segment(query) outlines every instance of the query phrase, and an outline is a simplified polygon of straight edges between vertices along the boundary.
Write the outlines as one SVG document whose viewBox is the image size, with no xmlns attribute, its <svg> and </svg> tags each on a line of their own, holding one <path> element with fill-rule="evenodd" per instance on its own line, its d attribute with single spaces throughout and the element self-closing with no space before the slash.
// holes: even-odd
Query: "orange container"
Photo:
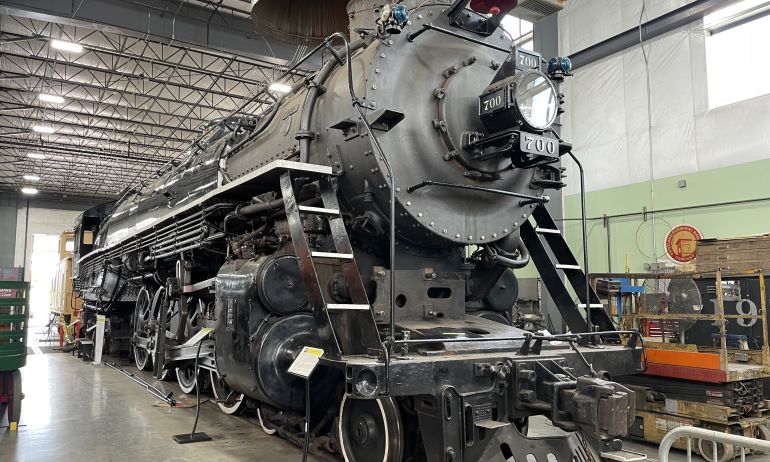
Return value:
<svg viewBox="0 0 770 462">
<path fill-rule="evenodd" d="M 648 362 L 656 364 L 689 367 L 704 369 L 721 370 L 721 359 L 719 354 L 683 351 L 647 349 Z"/>
</svg>

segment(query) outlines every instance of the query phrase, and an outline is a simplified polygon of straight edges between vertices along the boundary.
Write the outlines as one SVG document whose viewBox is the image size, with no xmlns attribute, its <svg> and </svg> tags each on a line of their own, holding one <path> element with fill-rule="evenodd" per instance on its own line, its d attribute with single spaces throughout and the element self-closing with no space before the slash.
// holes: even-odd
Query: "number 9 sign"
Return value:
<svg viewBox="0 0 770 462">
<path fill-rule="evenodd" d="M 744 316 L 756 316 L 758 312 L 756 304 L 752 300 L 746 299 L 742 299 L 736 303 L 736 310 L 737 314 Z M 750 327 L 757 323 L 757 319 L 744 319 L 740 318 L 736 320 L 739 326 L 746 327 Z M 747 309 L 744 308 L 745 305 Z"/>
</svg>

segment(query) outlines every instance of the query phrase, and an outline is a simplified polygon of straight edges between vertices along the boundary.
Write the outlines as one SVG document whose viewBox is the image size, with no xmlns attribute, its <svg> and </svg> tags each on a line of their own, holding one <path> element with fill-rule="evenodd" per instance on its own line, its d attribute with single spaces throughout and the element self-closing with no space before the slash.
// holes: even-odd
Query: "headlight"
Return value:
<svg viewBox="0 0 770 462">
<path fill-rule="evenodd" d="M 553 85 L 546 75 L 539 71 L 534 70 L 522 73 L 517 80 L 514 93 L 514 100 L 519 113 L 526 125 L 535 130 L 541 131 L 550 127 L 554 122 L 557 115 L 557 95 Z"/>
</svg>

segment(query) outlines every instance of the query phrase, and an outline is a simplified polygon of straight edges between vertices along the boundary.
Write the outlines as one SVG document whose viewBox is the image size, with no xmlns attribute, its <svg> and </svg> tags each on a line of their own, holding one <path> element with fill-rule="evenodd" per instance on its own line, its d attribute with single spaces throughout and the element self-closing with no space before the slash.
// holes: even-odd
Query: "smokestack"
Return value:
<svg viewBox="0 0 770 462">
<path fill-rule="evenodd" d="M 271 39 L 298 45 L 316 45 L 335 32 L 344 32 L 348 30 L 348 19 L 345 8 L 348 0 L 258 0 L 252 7 L 251 16 L 257 31 L 267 39 Z"/>
</svg>

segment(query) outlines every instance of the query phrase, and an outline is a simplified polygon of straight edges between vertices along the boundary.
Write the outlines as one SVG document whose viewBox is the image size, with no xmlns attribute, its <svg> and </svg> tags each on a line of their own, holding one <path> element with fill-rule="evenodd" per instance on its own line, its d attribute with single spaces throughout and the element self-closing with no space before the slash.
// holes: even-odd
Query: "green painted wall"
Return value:
<svg viewBox="0 0 770 462">
<path fill-rule="evenodd" d="M 749 199 L 770 198 L 770 158 L 759 161 L 654 180 L 655 210 Z M 624 271 L 626 254 L 628 255 L 631 271 L 644 271 L 644 264 L 652 261 L 652 220 L 639 216 L 611 218 L 607 228 L 601 219 L 588 221 L 589 245 L 589 271 L 599 272 L 611 271 Z M 692 210 L 656 213 L 656 247 L 659 261 L 672 262 L 665 254 L 664 242 L 667 232 L 674 226 L 685 223 L 696 226 L 706 238 L 721 238 L 770 233 L 770 200 L 751 204 L 711 207 Z M 592 217 L 642 211 L 645 206 L 650 211 L 650 183 L 642 182 L 587 193 L 587 216 Z M 566 221 L 565 235 L 578 260 L 582 262 L 583 254 L 580 221 Z M 565 196 L 564 211 L 566 219 L 580 218 L 580 195 Z M 678 180 L 687 180 L 687 188 L 678 188 Z M 610 259 L 608 263 L 608 230 L 610 234 Z M 591 185 L 590 171 L 585 181 Z"/>
</svg>

